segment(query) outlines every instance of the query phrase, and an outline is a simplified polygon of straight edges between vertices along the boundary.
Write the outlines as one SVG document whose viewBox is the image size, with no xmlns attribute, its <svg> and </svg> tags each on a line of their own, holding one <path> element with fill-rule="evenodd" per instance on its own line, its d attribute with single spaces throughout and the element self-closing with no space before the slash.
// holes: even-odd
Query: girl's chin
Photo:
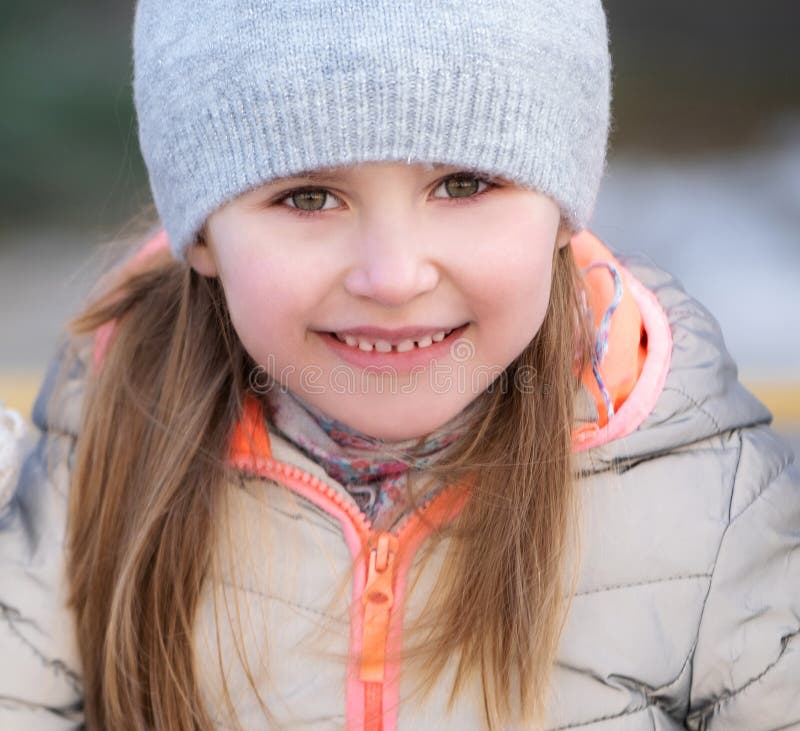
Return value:
<svg viewBox="0 0 800 731">
<path fill-rule="evenodd" d="M 425 436 L 436 430 L 461 411 L 466 404 L 440 404 L 433 410 L 430 397 L 411 403 L 408 394 L 395 394 L 395 398 L 386 399 L 386 395 L 364 395 L 357 398 L 349 398 L 336 413 L 331 414 L 332 409 L 319 406 L 322 411 L 360 433 L 385 441 L 404 441 Z M 441 394 L 446 400 L 448 394 Z"/>
</svg>

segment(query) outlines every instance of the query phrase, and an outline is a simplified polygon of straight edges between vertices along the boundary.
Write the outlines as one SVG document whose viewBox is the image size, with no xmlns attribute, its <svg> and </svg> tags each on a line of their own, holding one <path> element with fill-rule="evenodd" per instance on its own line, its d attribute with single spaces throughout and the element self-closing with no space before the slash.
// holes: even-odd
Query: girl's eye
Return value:
<svg viewBox="0 0 800 731">
<path fill-rule="evenodd" d="M 479 176 L 467 173 L 459 173 L 446 178 L 439 184 L 434 192 L 444 189 L 446 196 L 433 195 L 434 197 L 467 198 L 477 195 L 494 186 L 490 181 Z"/>
<path fill-rule="evenodd" d="M 337 203 L 341 203 L 338 198 L 326 189 L 318 188 L 305 188 L 291 191 L 275 202 L 279 205 L 284 205 L 300 215 L 312 215 L 318 212 L 338 208 Z M 453 199 L 474 197 L 497 185 L 493 182 L 480 176 L 465 172 L 452 175 L 442 180 L 434 191 L 434 198 L 448 198 Z M 444 191 L 444 195 L 435 195 L 439 191 Z"/>
<path fill-rule="evenodd" d="M 291 192 L 277 203 L 287 203 L 288 207 L 296 209 L 298 213 L 309 213 L 336 208 L 336 205 L 328 205 L 329 202 L 338 200 L 330 192 L 323 189 L 302 189 Z"/>
</svg>

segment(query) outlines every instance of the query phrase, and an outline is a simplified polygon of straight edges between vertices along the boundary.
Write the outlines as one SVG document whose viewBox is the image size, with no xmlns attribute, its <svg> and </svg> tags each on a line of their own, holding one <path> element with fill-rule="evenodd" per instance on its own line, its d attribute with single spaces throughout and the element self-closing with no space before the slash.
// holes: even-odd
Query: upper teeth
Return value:
<svg viewBox="0 0 800 731">
<path fill-rule="evenodd" d="M 445 338 L 447 333 L 444 331 L 440 331 L 416 340 L 409 339 L 404 340 L 393 346 L 392 344 L 384 340 L 372 340 L 367 338 L 336 334 L 337 338 L 349 345 L 368 352 L 374 349 L 378 352 L 387 353 L 391 352 L 393 349 L 397 352 L 405 352 L 409 351 L 415 347 L 422 348 L 430 346 L 435 342 L 440 342 Z"/>
</svg>

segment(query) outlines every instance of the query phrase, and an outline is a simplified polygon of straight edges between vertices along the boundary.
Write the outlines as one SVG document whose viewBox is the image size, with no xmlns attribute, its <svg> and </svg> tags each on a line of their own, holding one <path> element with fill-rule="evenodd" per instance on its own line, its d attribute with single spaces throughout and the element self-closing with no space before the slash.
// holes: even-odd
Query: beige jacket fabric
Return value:
<svg viewBox="0 0 800 731">
<path fill-rule="evenodd" d="M 633 432 L 579 453 L 577 462 L 583 496 L 581 574 L 562 639 L 552 687 L 547 729 L 745 731 L 800 728 L 800 476 L 790 448 L 770 429 L 769 411 L 740 385 L 715 320 L 673 278 L 646 261 L 617 256 L 634 278 L 655 296 L 668 324 L 671 346 L 668 371 L 653 406 Z M 219 547 L 225 580 L 206 589 L 195 632 L 203 693 L 221 729 L 232 727 L 221 694 L 223 673 L 243 728 L 331 729 L 472 730 L 484 729 L 481 689 L 470 687 L 447 712 L 447 677 L 423 699 L 413 693 L 414 678 L 388 654 L 379 666 L 366 666 L 353 656 L 354 648 L 375 645 L 371 629 L 385 620 L 386 647 L 400 646 L 404 626 L 421 612 L 446 546 L 419 561 L 426 531 L 411 518 L 399 539 L 367 533 L 354 514 L 345 490 L 287 441 L 269 433 L 270 460 L 238 452 L 239 485 L 229 505 L 230 540 Z M 78 431 L 87 356 L 53 394 L 57 361 L 41 392 L 34 415 L 42 436 L 24 463 L 18 483 L 0 511 L 0 730 L 71 731 L 82 727 L 80 665 L 69 613 L 64 607 L 63 538 L 70 461 Z M 271 716 L 267 722 L 245 678 L 240 656 L 245 656 Z M 444 493 L 428 515 L 446 521 L 459 506 Z M 370 589 L 391 594 L 388 616 L 366 599 Z M 393 566 L 392 581 L 380 585 L 380 561 Z M 592 399 L 583 398 L 581 419 L 593 420 Z M 237 622 L 228 621 L 234 601 L 241 611 Z M 214 632 L 216 614 L 222 634 Z"/>
</svg>

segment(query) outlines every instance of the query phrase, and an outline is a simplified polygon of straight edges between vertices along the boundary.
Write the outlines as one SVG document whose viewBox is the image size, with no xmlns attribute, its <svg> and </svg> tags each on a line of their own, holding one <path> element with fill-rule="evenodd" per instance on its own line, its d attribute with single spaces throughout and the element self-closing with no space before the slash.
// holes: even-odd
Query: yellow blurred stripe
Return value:
<svg viewBox="0 0 800 731">
<path fill-rule="evenodd" d="M 31 411 L 34 400 L 43 379 L 45 373 L 34 371 L 12 371 L 8 372 L 0 372 L 0 401 L 8 408 L 14 409 L 30 420 Z"/>
<path fill-rule="evenodd" d="M 744 385 L 768 407 L 774 416 L 776 425 L 780 426 L 796 424 L 800 424 L 800 380 L 796 381 L 745 381 Z M 32 371 L 0 372 L 0 399 L 6 407 L 15 409 L 29 419 L 34 399 L 44 376 L 44 372 Z"/>
<path fill-rule="evenodd" d="M 774 417 L 774 425 L 783 426 L 793 424 L 800 424 L 800 381 L 765 381 L 745 380 L 744 385 L 749 390 L 770 409 Z"/>
</svg>

